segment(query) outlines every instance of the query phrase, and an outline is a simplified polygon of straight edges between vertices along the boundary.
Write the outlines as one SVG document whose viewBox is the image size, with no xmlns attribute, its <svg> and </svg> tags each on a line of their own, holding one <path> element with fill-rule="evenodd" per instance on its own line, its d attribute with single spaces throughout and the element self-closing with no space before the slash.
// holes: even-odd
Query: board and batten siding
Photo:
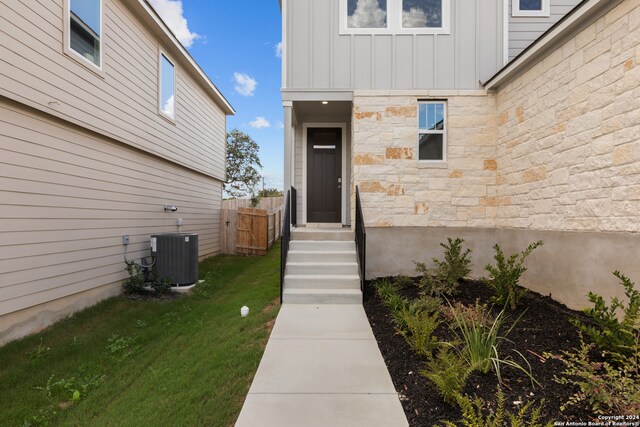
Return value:
<svg viewBox="0 0 640 427">
<path fill-rule="evenodd" d="M 106 136 L 216 178 L 225 180 L 226 115 L 204 89 L 181 65 L 180 59 L 162 44 L 122 0 L 103 0 L 103 72 L 98 74 L 63 52 L 63 0 L 0 0 L 0 94 L 6 97 L 100 133 Z M 176 119 L 174 123 L 160 116 L 158 96 L 159 51 L 163 47 L 176 65 Z"/>
<path fill-rule="evenodd" d="M 5 315 L 108 285 L 117 290 L 125 277 L 123 235 L 129 235 L 128 259 L 137 259 L 149 255 L 149 239 L 151 234 L 177 231 L 177 217 L 184 219 L 182 232 L 199 233 L 199 254 L 202 258 L 220 253 L 220 214 L 222 185 L 221 181 L 72 125 L 19 104 L 0 97 L 0 343 L 4 341 L 3 336 L 12 326 Z M 164 204 L 174 204 L 180 209 L 175 213 L 164 213 Z"/>
<path fill-rule="evenodd" d="M 340 0 L 285 0 L 286 16 L 285 90 L 319 89 L 348 90 L 473 89 L 480 88 L 479 80 L 485 81 L 503 65 L 503 0 L 451 0 L 451 31 L 449 35 L 379 34 L 374 35 L 360 34 L 340 34 Z"/>
<path fill-rule="evenodd" d="M 514 17 L 512 13 L 513 7 L 513 2 L 518 0 L 509 0 L 509 45 L 508 54 L 509 60 L 512 60 L 550 28 L 579 4 L 583 0 L 550 0 L 550 17 Z"/>
</svg>

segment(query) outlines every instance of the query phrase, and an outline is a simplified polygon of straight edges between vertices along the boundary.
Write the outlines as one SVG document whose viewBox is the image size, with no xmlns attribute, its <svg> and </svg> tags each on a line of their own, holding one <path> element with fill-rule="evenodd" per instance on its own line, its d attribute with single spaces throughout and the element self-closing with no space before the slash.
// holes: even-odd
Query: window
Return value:
<svg viewBox="0 0 640 427">
<path fill-rule="evenodd" d="M 68 20 L 67 24 L 68 42 L 69 50 L 74 54 L 79 56 L 92 65 L 100 69 L 102 64 L 102 0 L 67 0 L 66 4 L 68 8 L 67 12 Z"/>
<path fill-rule="evenodd" d="M 160 81 L 159 85 L 160 93 L 160 112 L 171 119 L 175 119 L 175 65 L 162 53 L 160 53 Z"/>
<path fill-rule="evenodd" d="M 436 101 L 432 102 L 421 102 L 418 104 L 419 150 L 419 160 L 432 161 L 442 161 L 446 160 L 446 104 L 441 101 Z"/>
<path fill-rule="evenodd" d="M 546 17 L 550 16 L 550 7 L 549 0 L 512 0 L 513 4 L 512 5 L 512 15 L 515 17 L 538 16 L 542 17 Z"/>
<path fill-rule="evenodd" d="M 380 34 L 403 33 L 449 34 L 450 0 L 341 0 L 341 34 Z"/>
</svg>

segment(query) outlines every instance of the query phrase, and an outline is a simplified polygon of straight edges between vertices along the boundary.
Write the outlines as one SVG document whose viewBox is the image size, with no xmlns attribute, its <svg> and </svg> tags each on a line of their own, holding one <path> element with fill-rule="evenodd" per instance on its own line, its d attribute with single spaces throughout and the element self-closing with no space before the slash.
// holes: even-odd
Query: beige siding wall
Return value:
<svg viewBox="0 0 640 427">
<path fill-rule="evenodd" d="M 108 284 L 117 289 L 125 276 L 121 235 L 130 234 L 129 259 L 149 255 L 149 234 L 177 231 L 176 218 L 184 218 L 183 231 L 199 233 L 200 258 L 220 253 L 219 214 L 221 199 L 221 182 L 215 179 L 74 126 L 0 97 L 0 343 L 10 336 L 21 311 L 48 302 L 77 295 L 74 304 L 86 292 L 106 296 L 114 293 L 95 290 Z M 164 204 L 174 204 L 180 209 L 175 213 L 163 213 Z M 22 324 L 20 335 L 34 330 Z M 30 310 L 42 320 L 43 310 Z"/>
<path fill-rule="evenodd" d="M 171 57 L 176 64 L 176 121 L 172 123 L 158 114 L 158 68 L 160 43 L 155 35 L 151 33 L 121 0 L 104 0 L 103 27 L 103 72 L 100 76 L 63 52 L 63 0 L 0 0 L 0 94 L 128 144 L 220 179 L 224 179 L 225 149 L 225 115 L 201 87 L 180 65 L 179 58 Z"/>
<path fill-rule="evenodd" d="M 415 226 L 493 227 L 497 205 L 503 202 L 495 195 L 496 163 L 496 129 L 495 96 L 477 92 L 456 92 L 451 94 L 439 93 L 435 98 L 447 100 L 447 163 L 433 164 L 418 161 L 418 135 L 417 104 L 419 99 L 434 96 L 358 96 L 354 96 L 352 147 L 352 183 L 360 187 L 364 217 L 369 227 Z"/>
<path fill-rule="evenodd" d="M 626 0 L 596 21 L 498 92 L 498 197 L 509 202 L 497 209 L 497 226 L 549 230 L 640 232 L 640 72 L 640 0 Z"/>
</svg>

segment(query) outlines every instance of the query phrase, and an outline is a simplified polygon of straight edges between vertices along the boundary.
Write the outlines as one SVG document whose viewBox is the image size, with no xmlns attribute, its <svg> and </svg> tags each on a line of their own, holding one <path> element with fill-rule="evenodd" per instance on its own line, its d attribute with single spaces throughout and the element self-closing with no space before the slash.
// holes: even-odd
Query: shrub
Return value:
<svg viewBox="0 0 640 427">
<path fill-rule="evenodd" d="M 405 307 L 401 312 L 401 324 L 398 328 L 398 332 L 405 340 L 413 352 L 419 355 L 431 358 L 439 343 L 436 337 L 433 335 L 440 322 L 438 315 L 423 311 L 413 312 L 409 307 Z"/>
<path fill-rule="evenodd" d="M 414 283 L 413 279 L 405 275 L 400 275 L 395 277 L 394 283 L 397 289 L 404 289 L 409 287 L 413 285 Z"/>
<path fill-rule="evenodd" d="M 605 361 L 594 361 L 590 355 L 594 345 L 587 345 L 581 339 L 581 347 L 573 352 L 563 350 L 562 355 L 554 355 L 546 352 L 543 356 L 554 358 L 561 361 L 565 366 L 561 377 L 554 376 L 554 381 L 563 385 L 572 385 L 580 389 L 561 407 L 561 411 L 571 406 L 588 403 L 595 414 L 613 414 L 640 415 L 640 335 L 636 334 L 630 357 L 623 354 L 615 365 Z"/>
<path fill-rule="evenodd" d="M 500 387 L 498 388 L 497 395 L 497 406 L 495 411 L 485 409 L 486 404 L 478 396 L 472 401 L 468 396 L 464 396 L 459 399 L 459 404 L 462 410 L 462 418 L 459 422 L 462 426 L 471 427 L 549 427 L 553 425 L 551 422 L 543 425 L 540 421 L 540 414 L 544 401 L 534 408 L 534 401 L 530 402 L 518 409 L 517 413 L 510 413 L 505 407 L 505 397 Z M 457 427 L 457 424 L 450 421 L 445 421 L 444 425 L 448 427 Z"/>
<path fill-rule="evenodd" d="M 153 280 L 151 283 L 151 288 L 158 294 L 167 294 L 171 292 L 171 282 L 170 280 L 165 278 L 163 279 L 156 277 L 155 276 Z"/>
<path fill-rule="evenodd" d="M 374 285 L 378 296 L 383 303 L 393 312 L 398 312 L 407 304 L 407 300 L 401 296 L 393 283 L 389 279 L 386 278 L 376 281 Z"/>
<path fill-rule="evenodd" d="M 450 311 L 453 318 L 451 328 L 461 342 L 463 347 L 459 351 L 461 356 L 466 360 L 470 370 L 478 370 L 486 375 L 493 368 L 501 383 L 501 365 L 513 367 L 525 373 L 534 382 L 529 364 L 522 354 L 516 351 L 520 357 L 524 360 L 528 367 L 528 370 L 510 358 L 501 359 L 499 353 L 499 347 L 516 325 L 520 318 L 516 319 L 504 334 L 500 336 L 500 331 L 506 323 L 505 308 L 494 318 L 490 313 L 486 306 L 476 302 L 475 307 L 467 308 L 463 306 L 454 307 L 450 305 Z"/>
<path fill-rule="evenodd" d="M 125 269 L 128 272 L 129 276 L 125 281 L 123 285 L 125 292 L 130 293 L 145 293 L 145 286 L 144 271 L 142 267 L 137 264 L 133 261 L 127 261 Z"/>
<path fill-rule="evenodd" d="M 430 360 L 427 364 L 427 370 L 421 372 L 421 374 L 430 380 L 436 387 L 444 401 L 452 405 L 457 405 L 462 397 L 462 391 L 464 388 L 468 377 L 471 372 L 466 362 L 460 356 L 453 352 L 448 348 L 445 347 L 440 350 L 435 358 Z"/>
<path fill-rule="evenodd" d="M 493 290 L 495 294 L 494 301 L 501 306 L 510 306 L 512 310 L 516 309 L 519 302 L 526 293 L 526 290 L 517 286 L 521 275 L 528 269 L 523 266 L 525 260 L 535 249 L 543 244 L 541 240 L 529 245 L 524 251 L 519 254 L 513 254 L 507 259 L 504 253 L 498 244 L 494 245 L 496 266 L 489 264 L 485 265 L 485 269 L 489 274 L 489 278 L 482 278 Z"/>
<path fill-rule="evenodd" d="M 428 269 L 424 263 L 415 262 L 417 272 L 423 276 L 419 284 L 425 294 L 434 296 L 447 295 L 454 295 L 457 291 L 458 285 L 458 281 L 469 274 L 471 270 L 471 262 L 468 257 L 471 252 L 470 248 L 463 251 L 462 247 L 463 239 L 457 238 L 455 239 L 447 238 L 449 244 L 439 243 L 444 249 L 444 261 L 434 258 L 433 261 L 436 265 L 436 269 Z"/>
<path fill-rule="evenodd" d="M 577 319 L 571 319 L 572 323 L 591 338 L 596 345 L 603 351 L 611 353 L 616 357 L 620 354 L 630 356 L 638 333 L 638 320 L 640 316 L 640 293 L 634 289 L 635 285 L 630 279 L 618 271 L 612 273 L 619 279 L 621 284 L 625 289 L 625 294 L 628 300 L 627 306 L 617 298 L 611 298 L 611 305 L 607 306 L 602 296 L 589 291 L 588 298 L 595 306 L 583 311 L 595 322 L 595 326 L 585 324 Z M 618 319 L 620 311 L 623 315 L 621 323 Z"/>
</svg>

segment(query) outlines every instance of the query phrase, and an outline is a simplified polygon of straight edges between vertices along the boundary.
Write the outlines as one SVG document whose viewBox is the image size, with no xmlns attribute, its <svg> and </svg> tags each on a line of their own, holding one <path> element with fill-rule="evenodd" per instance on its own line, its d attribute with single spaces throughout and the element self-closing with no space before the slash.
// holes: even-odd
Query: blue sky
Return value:
<svg viewBox="0 0 640 427">
<path fill-rule="evenodd" d="M 174 33 L 237 111 L 236 115 L 228 118 L 227 129 L 237 128 L 251 136 L 260 146 L 260 156 L 263 166 L 262 172 L 267 187 L 283 188 L 283 131 L 282 127 L 283 113 L 280 91 L 281 85 L 281 60 L 276 53 L 278 44 L 281 40 L 281 18 L 278 0 L 247 0 L 239 1 L 213 0 L 149 0 Z"/>
</svg>

